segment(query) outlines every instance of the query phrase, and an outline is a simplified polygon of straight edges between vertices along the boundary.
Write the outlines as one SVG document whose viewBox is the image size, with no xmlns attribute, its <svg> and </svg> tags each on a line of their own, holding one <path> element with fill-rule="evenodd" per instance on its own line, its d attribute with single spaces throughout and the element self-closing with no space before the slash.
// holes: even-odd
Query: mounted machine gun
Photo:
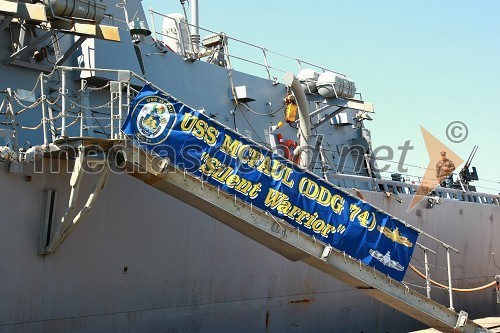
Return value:
<svg viewBox="0 0 500 333">
<path fill-rule="evenodd" d="M 479 180 L 476 168 L 472 166 L 472 172 L 470 172 L 469 168 L 472 160 L 477 152 L 478 147 L 479 146 L 475 145 L 469 157 L 464 166 L 458 174 L 458 178 L 453 187 L 457 188 L 461 188 L 464 192 L 467 191 L 476 191 L 475 186 L 471 186 L 468 184 L 472 181 Z"/>
</svg>

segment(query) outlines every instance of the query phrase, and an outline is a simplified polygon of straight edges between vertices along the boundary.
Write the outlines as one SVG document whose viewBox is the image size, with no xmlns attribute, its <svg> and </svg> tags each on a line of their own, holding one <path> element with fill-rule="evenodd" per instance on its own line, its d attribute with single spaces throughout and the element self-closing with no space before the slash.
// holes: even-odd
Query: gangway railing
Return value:
<svg viewBox="0 0 500 333">
<path fill-rule="evenodd" d="M 446 307 L 411 289 L 407 283 L 396 281 L 346 254 L 300 231 L 284 221 L 229 194 L 184 170 L 180 170 L 166 161 L 138 147 L 130 146 L 122 153 L 127 156 L 125 169 L 128 173 L 153 187 L 178 199 L 202 211 L 241 233 L 293 261 L 301 261 L 326 273 L 384 303 L 442 332 L 489 332 L 466 317 L 467 313 L 463 311 L 459 313 L 454 311 L 452 297 L 450 291 L 450 308 Z M 447 249 L 448 264 L 450 261 L 450 251 L 459 251 L 423 232 L 421 234 L 440 244 Z M 448 266 L 449 286 L 451 291 L 451 272 Z"/>
</svg>

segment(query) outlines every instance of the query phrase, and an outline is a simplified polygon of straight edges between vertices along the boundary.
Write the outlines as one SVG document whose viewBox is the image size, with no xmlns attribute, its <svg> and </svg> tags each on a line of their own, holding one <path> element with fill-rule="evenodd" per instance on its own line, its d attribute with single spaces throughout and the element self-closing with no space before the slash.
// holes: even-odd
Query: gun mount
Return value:
<svg viewBox="0 0 500 333">
<path fill-rule="evenodd" d="M 461 189 L 465 192 L 466 191 L 476 191 L 476 187 L 468 184 L 473 181 L 479 180 L 476 168 L 472 166 L 472 173 L 469 169 L 472 161 L 477 151 L 478 147 L 479 146 L 475 145 L 464 166 L 458 174 L 458 178 L 453 187 Z"/>
</svg>

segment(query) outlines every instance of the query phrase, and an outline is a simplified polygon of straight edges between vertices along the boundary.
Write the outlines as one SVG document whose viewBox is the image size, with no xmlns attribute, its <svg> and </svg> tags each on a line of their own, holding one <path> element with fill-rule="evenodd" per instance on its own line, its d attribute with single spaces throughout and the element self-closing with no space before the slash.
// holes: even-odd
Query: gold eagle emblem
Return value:
<svg viewBox="0 0 500 333">
<path fill-rule="evenodd" d="M 393 241 L 408 247 L 412 247 L 414 243 L 410 242 L 408 238 L 403 236 L 399 233 L 399 229 L 396 227 L 393 231 L 389 228 L 382 226 L 377 226 L 377 229 L 387 237 Z"/>
</svg>

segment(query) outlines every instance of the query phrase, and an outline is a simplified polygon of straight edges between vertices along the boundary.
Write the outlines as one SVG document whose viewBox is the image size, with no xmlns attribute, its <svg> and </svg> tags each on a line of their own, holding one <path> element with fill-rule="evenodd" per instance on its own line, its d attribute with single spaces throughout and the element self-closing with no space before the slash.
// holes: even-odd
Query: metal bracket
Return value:
<svg viewBox="0 0 500 333">
<path fill-rule="evenodd" d="M 51 30 L 34 39 L 29 45 L 25 46 L 18 51 L 14 53 L 10 56 L 11 62 L 28 52 L 35 49 L 36 47 L 37 46 L 47 39 L 56 34 L 58 32 L 55 30 Z"/>
<path fill-rule="evenodd" d="M 343 107 L 339 107 L 338 109 L 332 112 L 319 120 L 316 123 L 312 124 L 312 128 L 314 129 L 318 127 L 324 123 L 328 121 L 336 115 L 341 112 L 347 109 L 348 108 Z"/>
<path fill-rule="evenodd" d="M 61 220 L 59 227 L 49 245 L 46 247 L 45 254 L 55 253 L 65 240 L 77 226 L 79 221 L 89 212 L 101 191 L 104 187 L 110 174 L 110 169 L 105 160 L 101 160 L 99 164 L 99 160 L 91 158 L 90 162 L 85 155 L 85 153 L 83 142 L 79 147 L 77 156 L 70 181 L 71 191 L 68 207 L 64 215 Z M 89 166 L 92 163 L 101 165 L 102 169 L 91 193 L 88 198 L 86 203 L 71 221 L 69 216 L 75 208 L 77 201 L 81 181 L 85 169 L 85 165 Z M 43 251 L 39 251 L 40 253 L 44 253 Z"/>
<path fill-rule="evenodd" d="M 468 313 L 462 310 L 461 310 L 459 314 L 457 322 L 454 328 L 456 329 L 460 327 L 464 327 L 466 325 L 468 318 Z"/>
<path fill-rule="evenodd" d="M 328 245 L 324 247 L 321 257 L 321 259 L 326 260 L 327 257 L 331 255 L 332 249 L 334 248 L 329 245 Z"/>
<path fill-rule="evenodd" d="M 46 250 L 50 240 L 50 233 L 54 215 L 57 195 L 57 191 L 53 189 L 44 189 L 42 199 L 42 218 L 40 228 L 40 233 L 38 253 L 42 255 L 47 254 Z"/>
<path fill-rule="evenodd" d="M 55 66 L 59 66 L 63 64 L 82 44 L 82 43 L 88 38 L 84 36 L 80 36 L 78 40 L 70 47 L 60 59 L 59 58 L 55 64 Z"/>
</svg>

